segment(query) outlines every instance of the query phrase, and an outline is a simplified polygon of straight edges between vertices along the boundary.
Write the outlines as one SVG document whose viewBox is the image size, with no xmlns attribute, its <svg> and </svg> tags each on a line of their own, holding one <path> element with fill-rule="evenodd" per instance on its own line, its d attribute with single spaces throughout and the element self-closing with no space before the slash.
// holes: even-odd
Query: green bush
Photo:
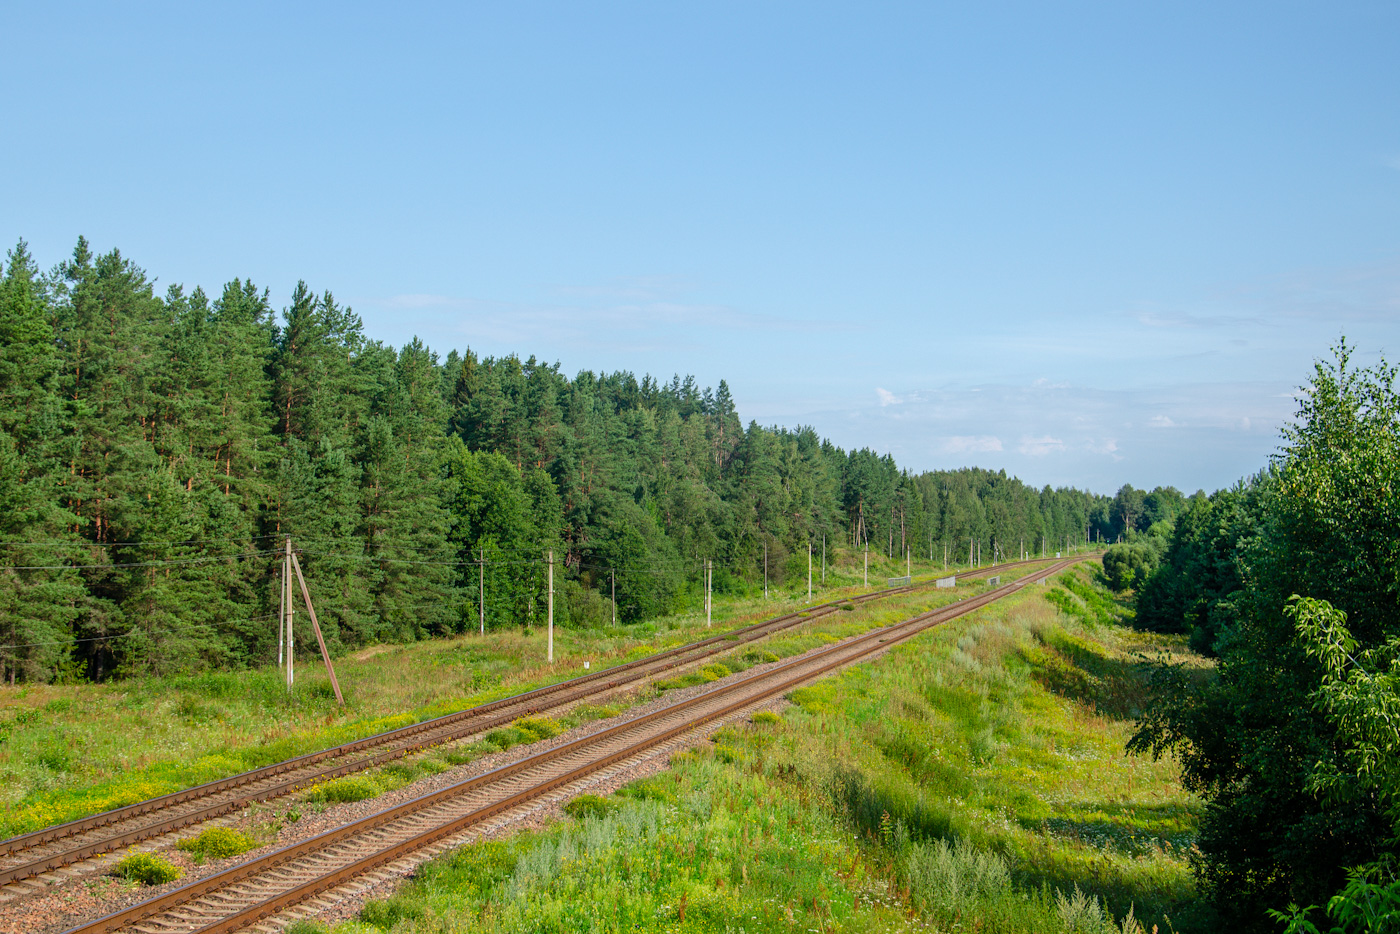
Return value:
<svg viewBox="0 0 1400 934">
<path fill-rule="evenodd" d="M 563 807 L 564 812 L 571 817 L 581 820 L 589 818 L 602 818 L 616 811 L 620 806 L 617 801 L 591 794 L 583 794 L 566 803 Z"/>
<path fill-rule="evenodd" d="M 343 803 L 359 801 L 378 796 L 382 790 L 366 776 L 346 776 L 314 787 L 308 796 L 308 800 L 330 803 Z"/>
<path fill-rule="evenodd" d="M 235 856 L 257 847 L 258 843 L 250 835 L 225 827 L 210 827 L 194 837 L 181 840 L 176 844 L 177 848 L 206 858 L 223 859 Z"/>
<path fill-rule="evenodd" d="M 754 724 L 762 725 L 767 724 L 776 724 L 781 722 L 780 716 L 774 712 L 765 710 L 756 712 L 752 715 L 751 720 Z"/>
<path fill-rule="evenodd" d="M 183 876 L 183 871 L 160 856 L 149 853 L 136 853 L 128 856 L 117 863 L 113 870 L 113 875 L 146 885 L 153 886 L 173 881 Z"/>
</svg>

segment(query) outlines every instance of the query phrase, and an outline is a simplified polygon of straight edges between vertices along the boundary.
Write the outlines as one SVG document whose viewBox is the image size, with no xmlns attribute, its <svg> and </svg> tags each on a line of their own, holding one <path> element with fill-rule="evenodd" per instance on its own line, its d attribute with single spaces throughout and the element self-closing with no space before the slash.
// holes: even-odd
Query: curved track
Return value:
<svg viewBox="0 0 1400 934">
<path fill-rule="evenodd" d="M 239 810 L 250 804 L 277 798 L 326 780 L 378 766 L 422 749 L 481 734 L 525 716 L 568 707 L 590 699 L 598 699 L 629 685 L 671 670 L 689 667 L 753 641 L 838 611 L 843 605 L 857 605 L 929 587 L 931 581 L 831 601 L 677 647 L 644 658 L 458 712 L 375 735 L 0 842 L 0 885 L 7 885 Z M 1034 559 L 985 567 L 957 575 L 961 578 L 976 578 L 1030 564 L 1044 564 L 1048 559 Z"/>
</svg>

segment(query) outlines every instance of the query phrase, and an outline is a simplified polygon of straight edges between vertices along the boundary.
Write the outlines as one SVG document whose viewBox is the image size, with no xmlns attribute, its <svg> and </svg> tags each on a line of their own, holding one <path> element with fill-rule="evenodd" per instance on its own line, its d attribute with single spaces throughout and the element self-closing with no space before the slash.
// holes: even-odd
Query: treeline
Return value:
<svg viewBox="0 0 1400 934">
<path fill-rule="evenodd" d="M 1119 534 L 1106 498 L 1071 489 L 1032 489 L 1000 472 L 968 470 L 910 475 L 886 455 L 837 448 L 811 430 L 742 426 L 726 384 L 702 391 L 691 378 L 662 382 L 628 373 L 563 375 L 556 364 L 454 351 L 442 359 L 417 340 L 397 350 L 365 336 L 360 319 L 331 295 L 299 285 L 279 315 L 264 289 L 236 279 L 214 296 L 173 286 L 159 297 L 144 271 L 116 251 L 97 256 L 81 238 L 70 259 L 42 275 L 23 242 L 8 254 L 0 291 L 0 671 L 7 680 L 106 677 L 249 665 L 275 654 L 276 572 L 285 535 L 298 547 L 327 637 L 337 647 L 474 630 L 484 609 L 486 626 L 531 625 L 544 615 L 547 554 L 554 560 L 557 623 L 583 625 L 644 619 L 694 601 L 707 558 L 720 591 L 761 587 L 765 564 L 774 585 L 805 572 L 808 543 L 966 560 L 969 549 L 983 559 Z"/>
<path fill-rule="evenodd" d="M 1387 922 L 1376 927 L 1333 913 L 1341 931 L 1392 930 L 1400 879 L 1400 741 L 1394 722 L 1400 683 L 1400 405 L 1393 367 L 1354 368 L 1344 341 L 1331 362 L 1319 364 L 1300 397 L 1297 419 L 1284 433 L 1284 447 L 1267 468 L 1227 490 L 1190 499 L 1176 520 L 1158 566 L 1139 583 L 1136 619 L 1147 628 L 1189 634 L 1192 646 L 1219 659 L 1214 678 L 1169 664 L 1155 668 L 1157 701 L 1141 720 L 1130 749 L 1179 756 L 1184 784 L 1208 801 L 1194 863 L 1199 883 L 1229 930 L 1281 930 L 1269 911 L 1287 912 L 1289 904 L 1325 906 L 1353 874 L 1344 900 L 1332 903 L 1333 912 L 1360 905 L 1385 906 Z M 1315 911 L 1312 923 L 1334 930 Z"/>
</svg>

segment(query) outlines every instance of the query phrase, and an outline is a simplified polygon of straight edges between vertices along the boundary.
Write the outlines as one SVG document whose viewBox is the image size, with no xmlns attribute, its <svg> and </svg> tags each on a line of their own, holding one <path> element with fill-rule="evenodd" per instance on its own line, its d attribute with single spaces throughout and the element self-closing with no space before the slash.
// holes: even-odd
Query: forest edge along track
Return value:
<svg viewBox="0 0 1400 934">
<path fill-rule="evenodd" d="M 587 775 L 723 718 L 767 702 L 775 696 L 907 640 L 929 628 L 974 611 L 1037 581 L 1041 575 L 1028 575 L 1004 586 L 817 649 L 754 676 L 725 679 L 697 695 L 532 755 L 239 864 L 130 907 L 69 929 L 65 934 L 107 934 L 141 921 L 143 930 L 228 934 L 339 886 L 360 875 L 464 831 L 478 823 Z M 450 809 L 452 800 L 476 792 L 490 793 L 496 785 L 504 785 L 495 798 L 430 822 L 424 815 L 436 808 Z M 521 789 L 508 783 L 533 769 L 546 772 Z M 634 742 L 628 735 L 656 724 L 659 731 Z M 577 766 L 549 765 L 573 754 L 584 757 Z M 1064 559 L 1046 572 L 1056 574 L 1083 559 Z M 418 818 L 433 824 L 422 830 L 403 825 Z M 159 915 L 177 907 L 181 912 L 163 923 Z M 340 863 L 323 869 L 296 862 Z M 204 902 L 197 901 L 216 892 L 217 897 Z"/>
<path fill-rule="evenodd" d="M 450 714 L 416 723 L 193 787 L 5 840 L 0 842 L 0 857 L 29 857 L 0 867 L 0 885 L 7 885 L 228 814 L 252 804 L 296 792 L 318 782 L 381 765 L 423 749 L 472 736 L 509 723 L 518 718 L 558 708 L 615 691 L 640 680 L 694 664 L 807 621 L 824 617 L 844 606 L 857 605 L 933 586 L 932 580 L 913 585 L 868 592 L 808 607 L 618 665 Z M 979 568 L 960 576 L 974 578 L 1021 566 L 1047 563 L 1045 558 Z M 110 829 L 103 835 L 80 839 L 104 828 Z M 163 819 L 141 821 L 166 812 Z"/>
</svg>

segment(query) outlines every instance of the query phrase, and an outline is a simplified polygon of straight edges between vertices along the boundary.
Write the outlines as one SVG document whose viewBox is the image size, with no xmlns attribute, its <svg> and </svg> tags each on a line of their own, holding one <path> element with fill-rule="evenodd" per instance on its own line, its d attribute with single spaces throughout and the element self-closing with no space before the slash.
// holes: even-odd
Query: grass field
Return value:
<svg viewBox="0 0 1400 934">
<path fill-rule="evenodd" d="M 318 659 L 299 660 L 296 690 L 288 695 L 277 668 L 87 685 L 0 686 L 0 838 L 84 816 L 409 723 L 448 713 L 538 685 L 582 674 L 585 659 L 594 669 L 696 639 L 705 633 L 704 613 L 692 612 L 633 626 L 556 631 L 556 664 L 544 664 L 544 632 L 513 629 L 402 646 L 375 646 L 335 660 L 348 706 L 338 709 Z M 880 602 L 853 613 L 843 613 L 763 644 L 761 648 L 784 656 L 810 648 L 822 634 L 847 634 L 953 597 L 941 592 Z M 714 626 L 721 630 L 802 607 L 806 588 L 774 594 L 770 602 L 758 597 L 715 600 Z M 860 590 L 861 560 L 846 554 L 815 601 Z M 904 572 L 903 562 L 872 560 L 871 581 Z"/>
<path fill-rule="evenodd" d="M 1188 860 L 1200 805 L 1177 784 L 1174 763 L 1125 758 L 1122 749 L 1143 694 L 1135 662 L 1141 654 L 1168 653 L 1197 664 L 1177 640 L 1146 636 L 1112 621 L 1123 614 L 1083 575 L 1072 575 L 1048 595 L 1040 587 L 930 632 L 875 661 L 798 691 L 782 718 L 760 717 L 745 729 L 724 728 L 704 748 L 675 756 L 672 769 L 577 811 L 591 815 L 507 840 L 477 843 L 429 864 L 393 898 L 372 904 L 339 932 L 538 931 L 858 931 L 1105 932 L 1214 930 L 1195 899 Z"/>
</svg>

